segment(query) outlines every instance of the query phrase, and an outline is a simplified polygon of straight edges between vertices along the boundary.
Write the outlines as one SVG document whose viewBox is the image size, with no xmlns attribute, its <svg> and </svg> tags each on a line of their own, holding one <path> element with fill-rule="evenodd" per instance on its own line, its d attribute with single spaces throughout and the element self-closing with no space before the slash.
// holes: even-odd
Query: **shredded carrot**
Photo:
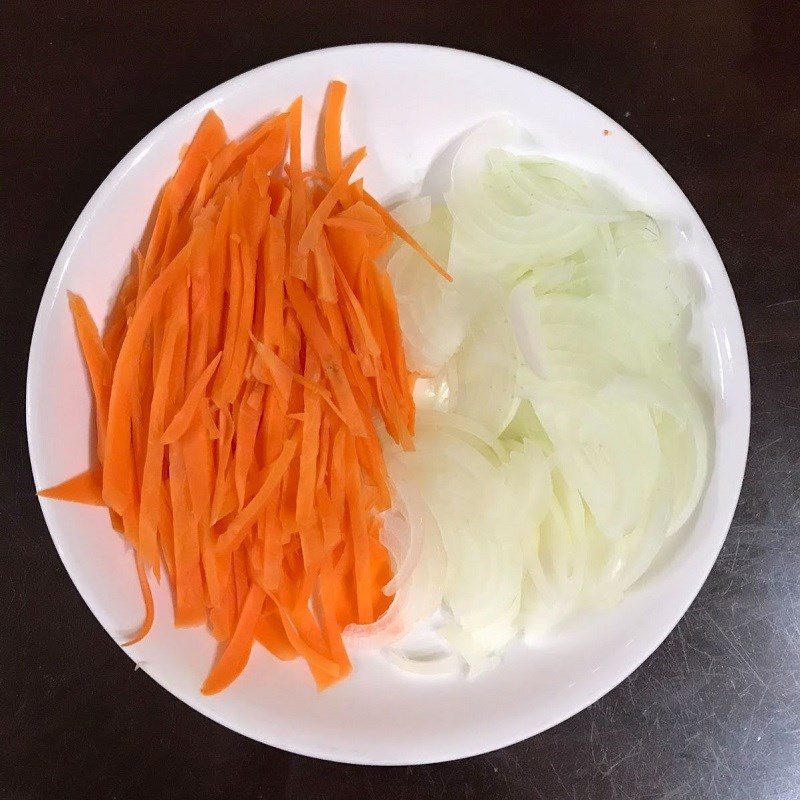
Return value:
<svg viewBox="0 0 800 800">
<path fill-rule="evenodd" d="M 112 365 L 101 338 L 84 300 L 78 295 L 68 292 L 69 305 L 72 312 L 78 337 L 91 382 L 95 406 L 97 445 L 98 456 L 102 460 L 104 452 L 110 390 L 112 375 Z"/>
<path fill-rule="evenodd" d="M 380 592 L 392 573 L 388 554 L 379 541 L 381 516 L 392 502 L 376 424 L 407 449 L 414 430 L 413 376 L 407 368 L 394 293 L 388 278 L 376 262 L 395 235 L 417 250 L 445 277 L 449 277 L 352 175 L 366 151 L 342 156 L 341 118 L 346 86 L 337 80 L 330 84 L 323 119 L 324 168 L 302 168 L 301 99 L 238 141 L 228 141 L 219 117 L 209 112 L 157 201 L 150 238 L 121 287 L 102 338 L 82 298 L 69 292 L 68 299 L 91 385 L 96 418 L 96 463 L 83 473 L 40 493 L 41 497 L 108 506 L 112 526 L 133 545 L 146 618 L 130 644 L 140 641 L 153 625 L 154 609 L 147 570 L 159 579 L 162 558 L 173 589 L 175 625 L 208 624 L 222 651 L 201 689 L 206 695 L 224 690 L 244 669 L 255 641 L 281 659 L 304 658 L 320 690 L 352 671 L 341 633 L 348 624 L 374 622 L 392 601 Z"/>
<path fill-rule="evenodd" d="M 125 642 L 123 646 L 130 646 L 135 644 L 142 640 L 151 630 L 154 619 L 154 603 L 146 572 L 146 566 L 142 557 L 137 554 L 136 561 L 137 573 L 145 605 L 145 618 L 136 634 L 132 638 Z"/>
<path fill-rule="evenodd" d="M 206 679 L 201 690 L 203 694 L 214 694 L 227 687 L 242 671 L 247 663 L 255 636 L 256 626 L 258 622 L 266 595 L 257 583 L 251 583 L 245 600 L 240 610 L 236 628 L 224 652 Z"/>
<path fill-rule="evenodd" d="M 323 129 L 325 164 L 329 177 L 334 180 L 338 177 L 342 165 L 341 142 L 341 120 L 347 85 L 340 81 L 331 81 L 328 88 L 324 116 Z"/>
<path fill-rule="evenodd" d="M 364 191 L 364 196 L 365 202 L 381 216 L 388 229 L 396 236 L 410 246 L 430 264 L 442 277 L 448 281 L 453 281 L 452 277 L 411 235 L 404 227 L 397 222 L 388 210 L 384 208 L 381 204 L 367 193 Z"/>
<path fill-rule="evenodd" d="M 181 163 L 171 183 L 170 201 L 172 206 L 173 213 L 177 213 L 181 208 L 193 189 L 197 188 L 210 159 L 217 154 L 224 144 L 226 139 L 225 129 L 222 122 L 213 110 L 207 113 L 200 126 L 192 142 L 182 157 Z"/>
<path fill-rule="evenodd" d="M 323 226 L 338 202 L 342 199 L 349 187 L 349 179 L 356 168 L 366 155 L 366 148 L 361 148 L 349 158 L 336 181 L 318 205 L 309 219 L 305 229 L 299 240 L 297 247 L 297 254 L 299 258 L 305 258 L 310 250 L 315 247 Z"/>
<path fill-rule="evenodd" d="M 104 505 L 102 494 L 102 470 L 98 467 L 93 467 L 47 489 L 41 490 L 37 493 L 40 497 L 92 505 Z"/>
<path fill-rule="evenodd" d="M 219 353 L 206 367 L 185 399 L 183 404 L 164 432 L 161 438 L 162 444 L 169 444 L 179 439 L 186 432 L 199 405 L 205 397 L 204 393 L 223 354 Z"/>
</svg>

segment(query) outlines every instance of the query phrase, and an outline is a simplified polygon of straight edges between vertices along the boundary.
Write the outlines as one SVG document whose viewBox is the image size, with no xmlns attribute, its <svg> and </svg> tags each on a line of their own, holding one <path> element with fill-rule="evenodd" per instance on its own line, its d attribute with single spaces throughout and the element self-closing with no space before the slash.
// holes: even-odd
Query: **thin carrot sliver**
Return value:
<svg viewBox="0 0 800 800">
<path fill-rule="evenodd" d="M 361 479 L 355 444 L 352 437 L 346 436 L 344 454 L 345 458 L 347 510 L 353 538 L 354 570 L 356 585 L 356 599 L 358 611 L 358 621 L 363 624 L 368 622 L 372 616 L 372 599 L 368 589 L 369 564 L 368 559 L 367 524 L 364 508 L 361 502 Z"/>
<path fill-rule="evenodd" d="M 236 356 L 244 281 L 239 244 L 241 237 L 236 232 L 239 222 L 238 196 L 235 192 L 231 197 L 230 224 L 231 228 L 226 245 L 229 262 L 229 283 L 227 289 L 228 298 L 225 321 L 222 333 L 223 340 L 222 357 L 214 379 L 212 396 L 218 405 L 232 400 L 228 395 L 233 382 L 229 377 L 234 366 Z"/>
<path fill-rule="evenodd" d="M 231 452 L 231 448 L 234 432 L 234 425 L 233 418 L 227 406 L 222 406 L 220 410 L 220 436 L 217 441 L 215 471 L 215 481 L 212 498 L 211 517 L 212 524 L 218 521 L 223 515 L 223 509 L 225 486 L 225 479 Z"/>
<path fill-rule="evenodd" d="M 164 455 L 164 444 L 161 436 L 168 399 L 170 374 L 173 364 L 173 356 L 181 322 L 180 317 L 174 316 L 169 319 L 162 346 L 153 394 L 149 420 L 148 443 L 142 475 L 139 523 L 140 549 L 146 563 L 155 569 L 159 561 L 157 543 L 157 531 L 161 506 L 162 475 Z"/>
<path fill-rule="evenodd" d="M 297 657 L 297 652 L 291 645 L 287 637 L 277 609 L 270 609 L 269 611 L 263 612 L 256 624 L 255 633 L 256 640 L 276 657 L 281 660 L 288 661 Z"/>
<path fill-rule="evenodd" d="M 254 339 L 254 345 L 256 349 L 256 357 L 265 367 L 268 370 L 270 381 L 279 393 L 284 403 L 288 404 L 289 396 L 294 374 L 289 366 L 284 363 L 281 359 L 273 350 Z"/>
<path fill-rule="evenodd" d="M 276 602 L 280 617 L 283 623 L 287 638 L 292 647 L 308 661 L 309 665 L 314 667 L 325 675 L 334 678 L 338 678 L 342 668 L 332 660 L 314 649 L 301 637 L 292 618 L 280 604 Z"/>
<path fill-rule="evenodd" d="M 290 256 L 289 265 L 289 272 L 304 281 L 307 276 L 307 259 L 300 256 L 298 247 L 301 236 L 307 224 L 306 195 L 302 174 L 301 155 L 301 140 L 302 98 L 298 97 L 289 108 L 289 147 L 290 159 L 287 167 L 291 191 L 289 229 Z"/>
<path fill-rule="evenodd" d="M 210 159 L 218 153 L 225 143 L 227 138 L 222 122 L 213 110 L 208 112 L 201 123 L 195 136 L 186 151 L 171 183 L 170 201 L 174 212 L 178 212 L 192 190 L 199 182 Z"/>
<path fill-rule="evenodd" d="M 252 583 L 239 617 L 234 633 L 222 655 L 209 674 L 201 688 L 201 692 L 206 695 L 218 693 L 235 680 L 247 664 L 255 635 L 256 627 L 266 595 L 257 583 Z"/>
<path fill-rule="evenodd" d="M 230 196 L 226 195 L 214 229 L 211 248 L 209 256 L 209 294 L 207 306 L 208 314 L 207 359 L 213 353 L 222 350 L 222 320 L 224 312 L 224 300 L 226 280 L 228 275 L 228 238 L 230 227 L 231 206 L 232 202 Z"/>
<path fill-rule="evenodd" d="M 316 268 L 317 292 L 319 299 L 329 305 L 335 304 L 338 298 L 333 257 L 324 232 L 322 230 L 313 249 L 314 264 Z M 339 343 L 344 345 L 344 340 Z"/>
<path fill-rule="evenodd" d="M 205 391 L 223 355 L 219 352 L 206 367 L 186 397 L 181 407 L 175 414 L 161 437 L 161 442 L 165 445 L 177 441 L 186 432 L 204 396 Z"/>
<path fill-rule="evenodd" d="M 131 321 L 115 366 L 109 404 L 106 451 L 104 461 L 103 500 L 121 515 L 134 501 L 132 452 L 130 448 L 131 394 L 140 356 L 148 329 L 168 290 L 188 270 L 188 244 L 149 288 Z"/>
<path fill-rule="evenodd" d="M 350 157 L 332 186 L 312 214 L 297 244 L 297 257 L 304 258 L 316 244 L 325 223 L 338 202 L 342 199 L 348 188 L 349 179 L 353 172 L 366 155 L 366 148 L 360 148 Z"/>
<path fill-rule="evenodd" d="M 441 275 L 446 280 L 450 282 L 454 279 L 414 238 L 377 200 L 364 191 L 364 201 L 379 214 L 384 221 L 388 229 L 396 236 L 402 240 L 411 247 Z"/>
<path fill-rule="evenodd" d="M 253 387 L 245 396 L 239 406 L 239 413 L 237 419 L 237 445 L 234 457 L 234 476 L 239 508 L 243 507 L 245 500 L 246 483 L 255 455 L 255 441 L 263 410 L 263 401 L 265 388 L 262 383 Z"/>
<path fill-rule="evenodd" d="M 290 440 L 285 443 L 282 453 L 269 468 L 260 488 L 248 505 L 242 509 L 229 526 L 225 534 L 218 539 L 217 547 L 220 552 L 232 551 L 240 541 L 245 532 L 247 526 L 253 523 L 257 515 L 268 499 L 271 493 L 275 491 L 287 468 L 296 450 L 296 444 Z"/>
<path fill-rule="evenodd" d="M 56 485 L 38 491 L 38 495 L 45 498 L 98 506 L 104 504 L 102 496 L 102 469 L 96 465 Z"/>
<path fill-rule="evenodd" d="M 324 223 L 326 227 L 344 229 L 356 231 L 369 235 L 380 235 L 386 230 L 382 223 L 376 224 L 366 220 L 353 218 L 340 215 L 340 216 L 329 217 Z"/>
<path fill-rule="evenodd" d="M 266 267 L 266 284 L 264 290 L 264 308 L 262 324 L 262 334 L 266 343 L 277 348 L 283 343 L 283 332 L 284 282 L 286 255 L 285 229 L 282 220 L 276 216 L 270 216 L 267 225 L 267 232 L 263 243 L 262 258 Z"/>
<path fill-rule="evenodd" d="M 108 410 L 112 373 L 112 365 L 93 319 L 83 298 L 68 291 L 69 306 L 72 313 L 79 341 L 92 386 L 95 408 L 98 457 L 102 461 L 104 457 Z"/>
<path fill-rule="evenodd" d="M 242 281 L 241 301 L 238 312 L 239 318 L 236 327 L 235 342 L 228 374 L 220 391 L 220 397 L 225 401 L 231 402 L 238 392 L 245 370 L 248 353 L 255 301 L 255 265 L 252 253 L 246 238 L 240 238 L 238 243 L 239 249 L 239 262 L 241 267 Z"/>
<path fill-rule="evenodd" d="M 346 84 L 340 81 L 331 81 L 328 87 L 323 122 L 323 133 L 325 164 L 327 171 L 331 178 L 335 180 L 341 171 L 342 160 L 341 143 L 341 120 L 344 102 L 347 89 Z"/>
<path fill-rule="evenodd" d="M 304 417 L 300 450 L 296 510 L 296 516 L 299 527 L 304 560 L 307 568 L 321 559 L 322 553 L 322 543 L 318 533 L 316 508 L 317 462 L 319 449 L 322 408 L 319 396 L 307 387 L 304 393 Z M 312 353 L 306 353 L 306 380 L 313 384 L 319 380 L 320 367 Z"/>
<path fill-rule="evenodd" d="M 145 607 L 145 618 L 137 633 L 130 639 L 124 642 L 123 646 L 127 647 L 135 644 L 142 640 L 148 634 L 152 627 L 154 620 L 154 604 L 152 594 L 146 574 L 146 567 L 141 556 L 137 555 L 136 561 L 137 573 Z"/>
<path fill-rule="evenodd" d="M 196 524 L 192 518 L 189 501 L 183 457 L 178 444 L 168 445 L 171 501 L 174 521 L 173 535 L 175 559 L 175 589 L 176 593 L 175 614 L 175 625 L 181 627 L 197 625 L 203 621 L 205 614 L 205 604 L 199 555 L 199 543 L 196 533 Z"/>
<path fill-rule="evenodd" d="M 355 435 L 361 435 L 364 431 L 364 420 L 353 395 L 352 389 L 345 377 L 333 346 L 323 330 L 314 306 L 308 297 L 302 284 L 298 281 L 290 279 L 287 282 L 287 294 L 297 315 L 304 333 L 319 357 L 325 377 L 329 381 L 345 419 Z"/>
</svg>

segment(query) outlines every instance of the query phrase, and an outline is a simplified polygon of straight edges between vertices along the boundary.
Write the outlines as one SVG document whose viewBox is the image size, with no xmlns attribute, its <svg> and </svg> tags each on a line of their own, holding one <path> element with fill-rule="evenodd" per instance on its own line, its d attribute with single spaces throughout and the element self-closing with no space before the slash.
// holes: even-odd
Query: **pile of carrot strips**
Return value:
<svg viewBox="0 0 800 800">
<path fill-rule="evenodd" d="M 69 303 L 91 383 L 96 418 L 97 462 L 88 471 L 40 493 L 43 497 L 108 506 L 113 527 L 132 545 L 147 614 L 131 645 L 151 629 L 155 612 L 147 574 L 159 581 L 163 564 L 172 588 L 176 626 L 207 625 L 222 647 L 201 689 L 206 695 L 222 691 L 243 671 L 256 641 L 281 660 L 304 658 L 320 690 L 345 677 L 352 670 L 341 634 L 348 625 L 375 622 L 392 602 L 382 591 L 393 569 L 380 537 L 381 513 L 392 504 L 377 424 L 405 449 L 413 448 L 415 409 L 392 286 L 377 261 L 397 236 L 419 251 L 446 280 L 450 277 L 352 176 L 366 154 L 363 148 L 344 159 L 341 149 L 341 118 L 346 86 L 332 81 L 321 120 L 324 168 L 303 171 L 301 160 L 301 98 L 239 140 L 229 141 L 219 116 L 209 111 L 160 196 L 149 241 L 121 287 L 101 337 L 82 297 L 69 293 Z"/>
</svg>

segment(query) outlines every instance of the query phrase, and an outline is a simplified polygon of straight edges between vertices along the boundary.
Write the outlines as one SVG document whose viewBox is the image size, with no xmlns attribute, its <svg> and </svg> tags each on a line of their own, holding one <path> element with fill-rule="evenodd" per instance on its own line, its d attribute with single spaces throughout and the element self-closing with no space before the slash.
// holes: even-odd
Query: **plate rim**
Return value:
<svg viewBox="0 0 800 800">
<path fill-rule="evenodd" d="M 743 484 L 749 446 L 752 410 L 749 359 L 741 314 L 729 276 L 718 250 L 701 217 L 687 196 L 659 160 L 618 122 L 589 101 L 553 80 L 518 65 L 468 50 L 435 45 L 400 42 L 369 42 L 308 50 L 257 66 L 217 84 L 175 110 L 134 145 L 122 158 L 94 191 L 74 223 L 57 255 L 40 300 L 31 337 L 27 362 L 25 411 L 28 452 L 35 484 L 39 486 L 40 466 L 34 455 L 32 443 L 36 435 L 36 416 L 32 404 L 34 359 L 44 346 L 43 331 L 56 299 L 71 256 L 98 208 L 137 162 L 146 156 L 151 146 L 174 121 L 210 108 L 234 85 L 261 71 L 327 53 L 357 50 L 385 49 L 413 51 L 443 51 L 520 72 L 546 82 L 611 122 L 634 144 L 659 166 L 665 178 L 681 196 L 711 243 L 723 268 L 723 283 L 717 288 L 729 292 L 735 314 L 726 324 L 726 330 L 744 357 L 738 366 L 746 396 L 740 398 L 745 423 L 741 434 L 742 440 L 732 455 L 736 457 L 733 470 L 735 488 L 730 509 L 717 510 L 718 525 L 724 532 L 696 587 L 686 592 L 674 607 L 673 620 L 657 633 L 654 645 L 622 669 L 622 674 L 607 688 L 591 693 L 584 704 L 521 737 L 515 733 L 494 739 L 489 750 L 476 743 L 474 747 L 428 757 L 420 755 L 410 758 L 379 758 L 354 752 L 335 752 L 265 740 L 256 736 L 208 708 L 200 708 L 186 692 L 167 685 L 151 673 L 147 665 L 140 666 L 156 684 L 198 713 L 229 729 L 254 741 L 301 755 L 339 763 L 382 766 L 441 763 L 493 752 L 537 735 L 580 713 L 617 687 L 646 662 L 673 631 L 698 596 L 719 556 L 731 527 Z M 97 621 L 113 641 L 135 663 L 135 655 L 120 644 L 101 618 L 73 575 L 59 543 L 51 528 L 43 499 L 39 497 L 39 503 L 49 534 L 61 561 L 75 588 Z"/>
</svg>

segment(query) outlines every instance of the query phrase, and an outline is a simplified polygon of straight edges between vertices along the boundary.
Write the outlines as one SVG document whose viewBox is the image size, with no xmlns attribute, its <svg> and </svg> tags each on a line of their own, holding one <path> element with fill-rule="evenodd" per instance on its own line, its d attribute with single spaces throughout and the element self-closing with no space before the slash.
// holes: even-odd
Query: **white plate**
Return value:
<svg viewBox="0 0 800 800">
<path fill-rule="evenodd" d="M 716 440 L 710 485 L 693 525 L 618 608 L 579 620 L 537 650 L 513 645 L 498 669 L 477 679 L 420 679 L 400 674 L 375 654 L 357 655 L 353 677 L 319 695 L 302 663 L 281 664 L 257 647 L 244 675 L 228 691 L 204 698 L 198 689 L 215 655 L 216 646 L 206 629 L 174 630 L 168 586 L 156 588 L 157 620 L 151 636 L 126 652 L 168 691 L 210 718 L 256 740 L 302 754 L 354 763 L 403 764 L 441 761 L 489 751 L 536 734 L 578 712 L 622 681 L 662 642 L 695 597 L 718 554 L 730 524 L 742 482 L 748 440 L 750 407 L 748 366 L 741 321 L 729 281 L 711 238 L 686 197 L 654 158 L 609 117 L 558 85 L 508 64 L 465 52 L 422 46 L 375 44 L 311 52 L 261 67 L 217 87 L 175 113 L 134 148 L 111 173 L 86 206 L 58 256 L 41 303 L 30 351 L 27 402 L 29 448 L 37 488 L 50 485 L 88 466 L 90 431 L 89 392 L 66 302 L 67 287 L 84 295 L 95 317 L 102 319 L 142 232 L 158 190 L 174 169 L 180 146 L 189 140 L 207 109 L 215 108 L 235 136 L 303 93 L 308 147 L 329 78 L 341 78 L 349 84 L 344 126 L 344 146 L 367 145 L 369 153 L 364 174 L 369 190 L 388 201 L 416 193 L 430 171 L 427 188 L 441 188 L 454 139 L 495 112 L 509 111 L 533 132 L 542 149 L 607 177 L 656 218 L 676 223 L 686 236 L 684 250 L 696 266 L 706 294 L 695 327 L 713 398 Z M 101 624 L 118 643 L 142 620 L 142 606 L 131 554 L 110 528 L 105 511 L 46 500 L 41 505 L 55 545 L 74 583 Z"/>
</svg>

